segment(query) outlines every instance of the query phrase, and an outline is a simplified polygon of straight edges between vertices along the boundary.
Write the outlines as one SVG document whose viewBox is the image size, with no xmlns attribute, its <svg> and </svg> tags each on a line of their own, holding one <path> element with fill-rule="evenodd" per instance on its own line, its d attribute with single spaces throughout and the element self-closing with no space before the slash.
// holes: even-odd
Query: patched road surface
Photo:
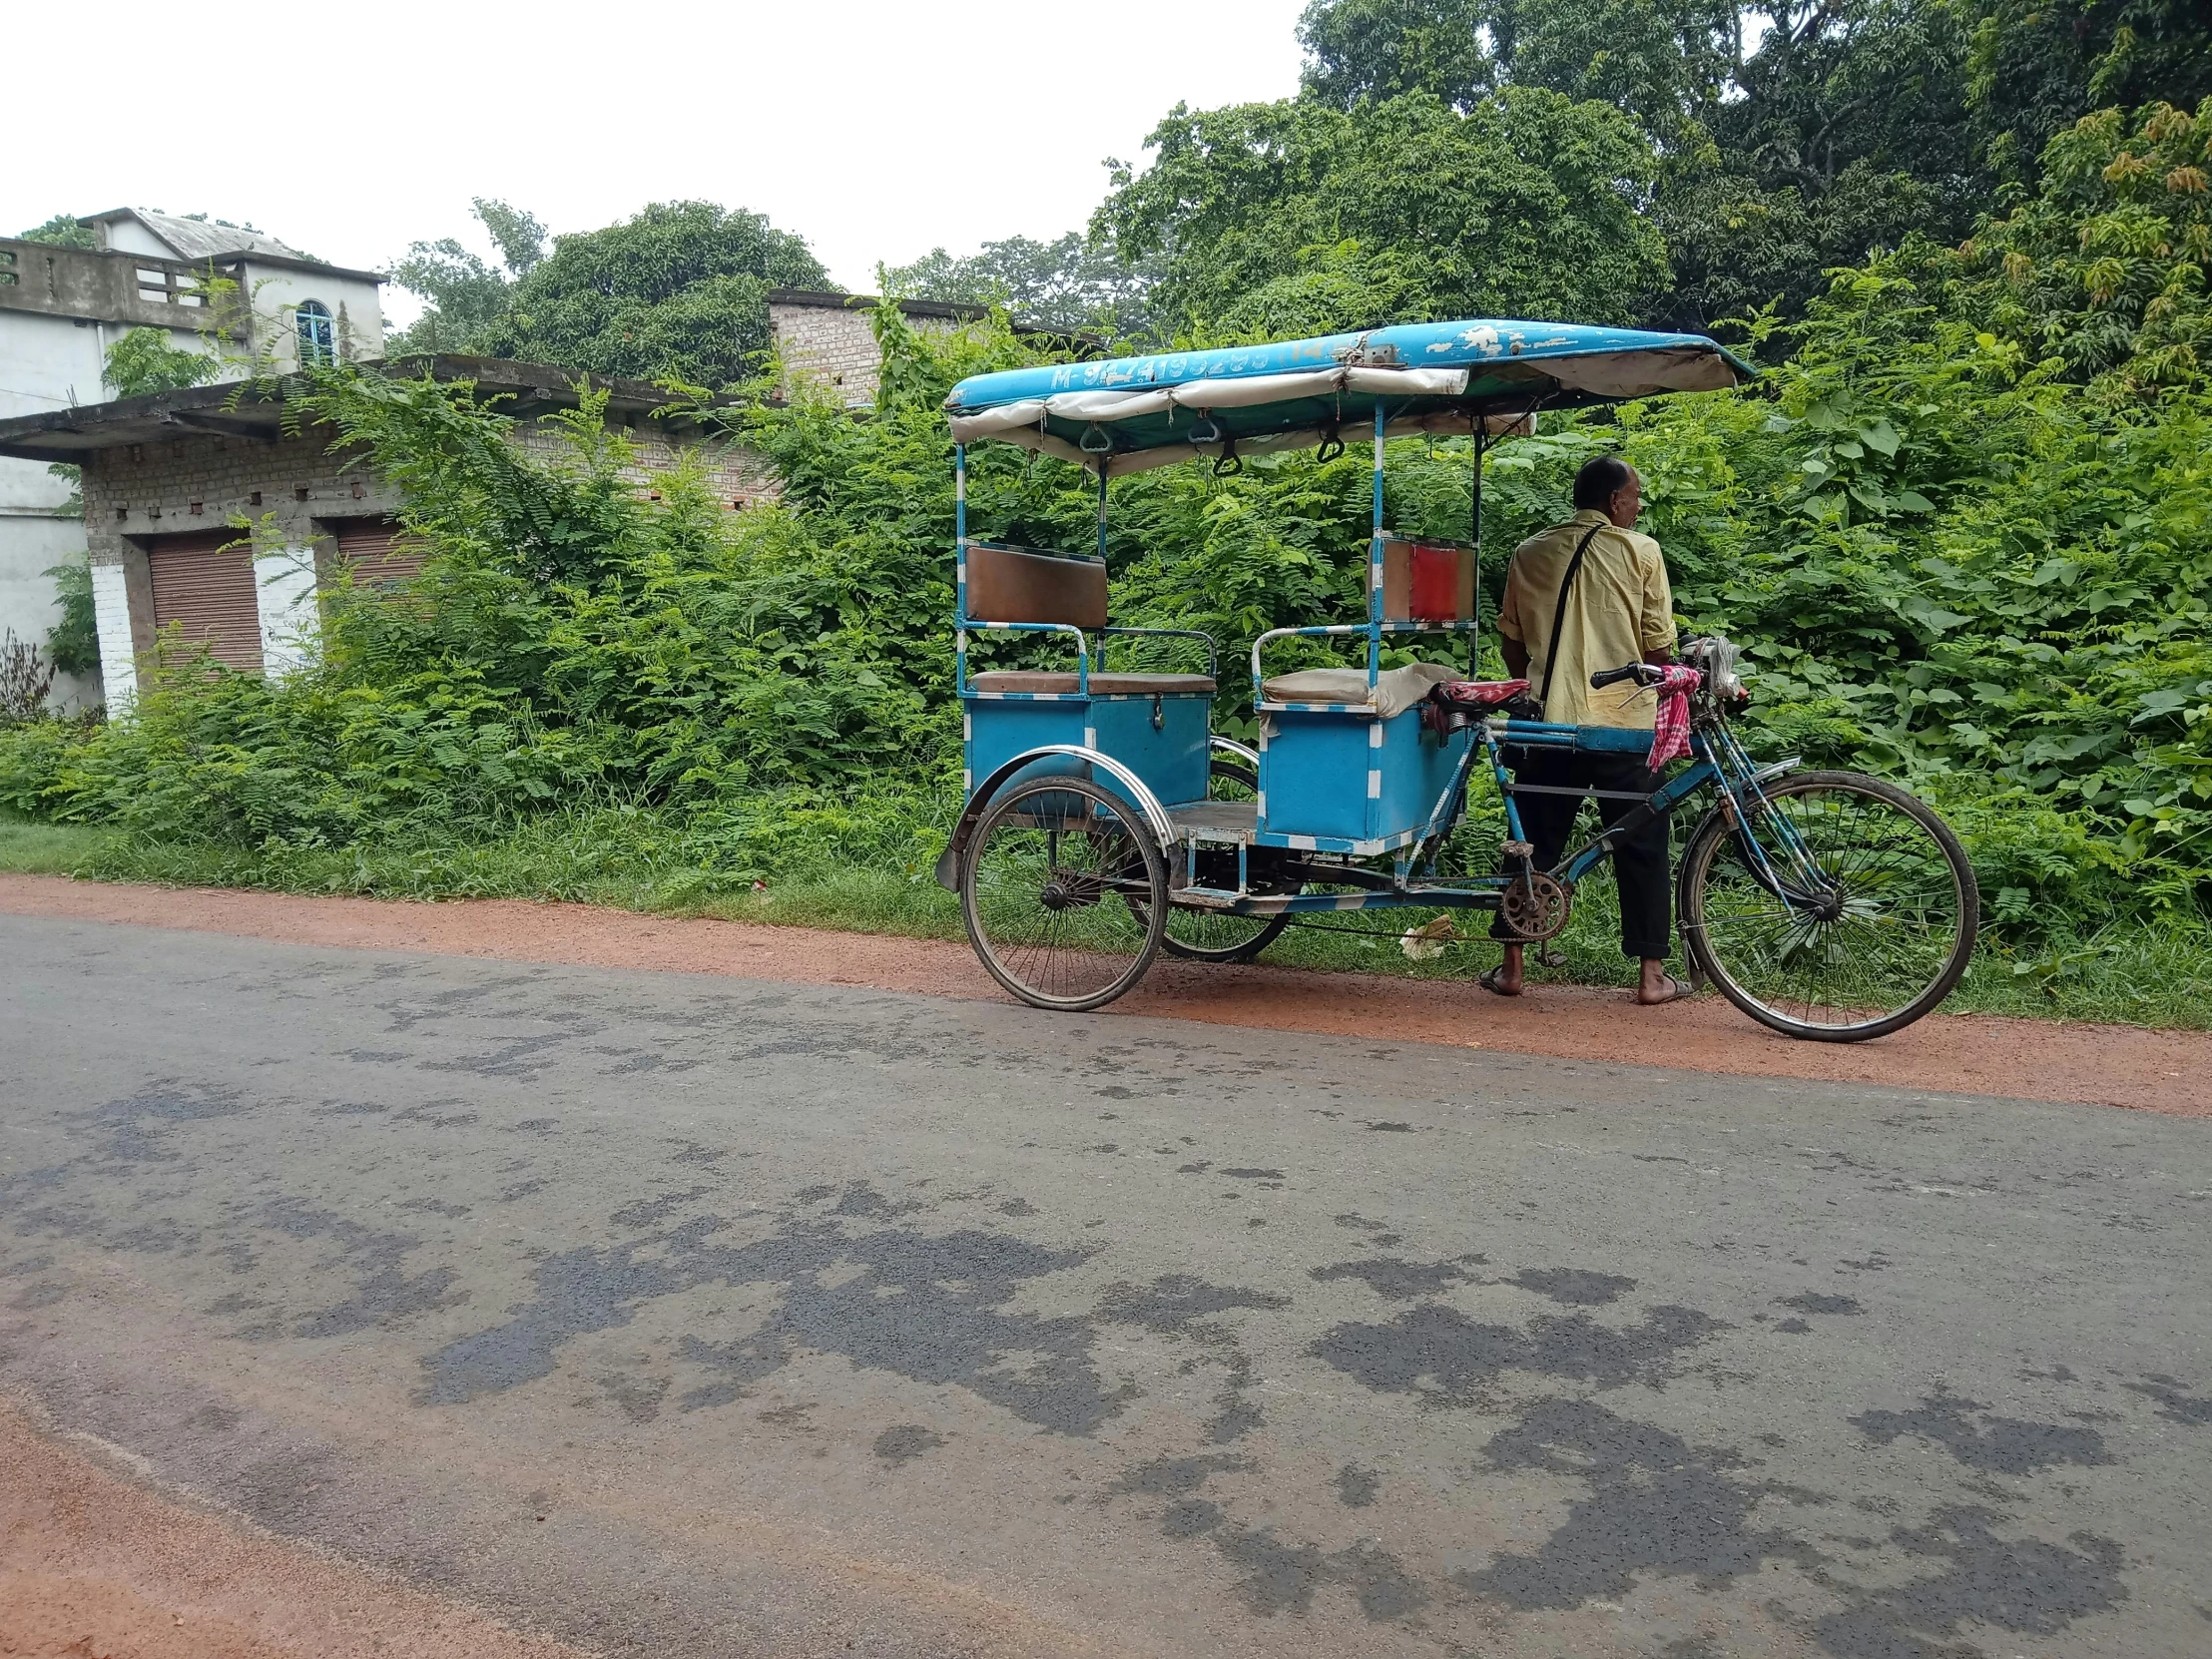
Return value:
<svg viewBox="0 0 2212 1659">
<path fill-rule="evenodd" d="M 0 1388 L 129 1453 L 146 1479 L 531 1630 L 611 1654 L 1835 1655 L 1840 1659 L 2212 1652 L 2212 1130 L 2200 1122 L 2084 1107 L 1589 1064 L 1122 1016 L 1062 1017 L 903 993 L 307 947 L 100 923 L 0 916 Z"/>
</svg>

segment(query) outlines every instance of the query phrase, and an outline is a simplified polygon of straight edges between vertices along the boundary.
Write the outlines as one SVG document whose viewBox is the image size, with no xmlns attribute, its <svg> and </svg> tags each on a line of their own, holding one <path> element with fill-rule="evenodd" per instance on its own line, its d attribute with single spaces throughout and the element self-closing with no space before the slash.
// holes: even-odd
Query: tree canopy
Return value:
<svg viewBox="0 0 2212 1659">
<path fill-rule="evenodd" d="M 409 328 L 389 342 L 392 352 L 466 350 L 502 315 L 511 300 L 514 284 L 542 260 L 547 230 L 535 217 L 504 202 L 480 197 L 473 199 L 473 212 L 498 248 L 504 269 L 496 268 L 453 238 L 411 243 L 407 256 L 392 267 L 392 279 L 429 301 L 427 309 Z"/>
<path fill-rule="evenodd" d="M 1428 92 L 1461 111 L 1470 108 L 1494 83 L 1494 64 L 1481 33 L 1491 21 L 1491 0 L 1313 0 L 1300 20 L 1298 36 L 1308 58 L 1301 82 L 1306 95 L 1347 112 L 1364 101 L 1382 101 L 1409 92 Z"/>
<path fill-rule="evenodd" d="M 746 377 L 770 343 L 766 295 L 772 287 L 827 287 L 828 274 L 800 237 L 777 229 L 764 216 L 699 201 L 651 205 L 621 225 L 556 239 L 554 250 L 518 278 L 507 309 L 483 331 L 480 343 L 491 353 L 646 379 L 671 377 L 716 388 Z"/>
<path fill-rule="evenodd" d="M 216 352 L 172 345 L 168 329 L 137 326 L 127 331 L 108 348 L 104 361 L 104 376 L 117 397 L 132 397 L 209 383 L 222 372 L 224 364 Z"/>
<path fill-rule="evenodd" d="M 534 216 L 500 201 L 478 198 L 474 212 L 500 253 L 498 268 L 453 239 L 415 243 L 393 272 L 397 281 L 431 301 L 422 318 L 391 342 L 393 350 L 470 351 L 535 360 L 602 373 L 720 388 L 756 372 L 769 341 L 766 293 L 778 286 L 824 287 L 829 276 L 798 236 L 776 229 L 765 216 L 703 202 L 653 203 L 627 221 L 592 232 L 558 237 L 547 254 L 545 228 Z"/>
<path fill-rule="evenodd" d="M 2166 102 L 2188 109 L 2212 93 L 2212 16 L 2191 0 L 1312 0 L 1299 25 L 1308 60 L 1300 102 L 1378 122 L 1396 99 L 1424 95 L 1469 115 L 1517 87 L 1608 105 L 1633 119 L 1655 152 L 1649 175 L 1628 175 L 1629 196 L 1664 236 L 1669 279 L 1639 295 L 1642 320 L 1701 329 L 1775 301 L 1795 316 L 1824 284 L 1823 273 L 1920 235 L 1957 244 L 2006 182 L 2030 190 L 2047 142 L 2093 108 Z M 1176 111 L 1155 135 L 1156 166 L 1170 162 L 1181 131 L 1233 113 Z M 1178 310 L 1189 303 L 1172 269 L 1163 295 Z M 1295 171 L 1311 151 L 1262 155 Z"/>
<path fill-rule="evenodd" d="M 2017 344 L 2027 360 L 2055 362 L 2067 376 L 2122 395 L 2204 383 L 2212 354 L 2212 101 L 2194 116 L 2160 102 L 2131 116 L 2115 108 L 2083 119 L 2051 141 L 2042 160 L 2043 188 L 2003 217 L 1989 220 L 1961 251 L 1958 297 L 1990 330 Z"/>
<path fill-rule="evenodd" d="M 2212 94 L 2212 13 L 2199 0 L 1981 0 L 1972 8 L 1973 32 L 1969 66 L 1975 132 L 1996 175 L 2014 181 L 2031 179 L 2047 143 L 2061 131 L 2096 108 L 2133 108 L 2159 101 L 2190 109 Z"/>
<path fill-rule="evenodd" d="M 1121 169 L 1093 227 L 1126 261 L 1160 258 L 1166 268 L 1153 292 L 1155 310 L 1173 330 L 1228 336 L 1349 326 L 1481 312 L 1629 321 L 1666 282 L 1663 243 L 1638 206 L 1656 176 L 1656 155 L 1646 135 L 1621 112 L 1540 89 L 1509 88 L 1461 113 L 1431 91 L 1405 93 L 1350 112 L 1311 98 L 1169 114 L 1147 141 L 1155 159 L 1143 173 Z"/>
<path fill-rule="evenodd" d="M 1070 232 L 1048 244 L 1021 237 L 985 243 L 973 256 L 955 258 L 940 247 L 915 262 L 882 271 L 883 290 L 896 296 L 1004 306 L 1019 322 L 1061 332 L 1096 330 L 1119 335 L 1135 333 L 1144 326 L 1146 289 L 1153 271 L 1125 264 L 1078 232 Z"/>
<path fill-rule="evenodd" d="M 98 245 L 92 227 L 80 223 L 77 216 L 66 213 L 57 213 L 39 225 L 20 232 L 19 240 L 49 245 L 90 250 Z"/>
</svg>

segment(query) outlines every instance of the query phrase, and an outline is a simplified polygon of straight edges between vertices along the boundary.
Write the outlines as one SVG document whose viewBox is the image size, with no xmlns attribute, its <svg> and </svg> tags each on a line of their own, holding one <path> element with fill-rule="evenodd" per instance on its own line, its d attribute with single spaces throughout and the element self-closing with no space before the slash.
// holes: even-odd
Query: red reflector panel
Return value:
<svg viewBox="0 0 2212 1659">
<path fill-rule="evenodd" d="M 1459 574 L 1458 550 L 1415 544 L 1410 551 L 1409 609 L 1415 620 L 1451 620 L 1457 617 Z"/>
</svg>

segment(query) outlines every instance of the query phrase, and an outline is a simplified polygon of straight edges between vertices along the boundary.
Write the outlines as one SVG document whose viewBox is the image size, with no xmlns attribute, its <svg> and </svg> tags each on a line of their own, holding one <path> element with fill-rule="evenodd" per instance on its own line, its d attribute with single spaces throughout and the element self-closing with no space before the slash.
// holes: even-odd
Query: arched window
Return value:
<svg viewBox="0 0 2212 1659">
<path fill-rule="evenodd" d="M 336 360 L 335 332 L 331 311 L 322 303 L 314 298 L 299 302 L 295 312 L 295 325 L 298 341 L 298 357 L 302 366 L 310 364 L 334 364 Z"/>
</svg>

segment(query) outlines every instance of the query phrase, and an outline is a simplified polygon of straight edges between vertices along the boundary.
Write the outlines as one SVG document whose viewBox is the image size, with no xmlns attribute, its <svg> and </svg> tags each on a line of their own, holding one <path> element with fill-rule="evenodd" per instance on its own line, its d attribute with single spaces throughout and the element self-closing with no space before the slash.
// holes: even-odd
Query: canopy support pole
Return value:
<svg viewBox="0 0 2212 1659">
<path fill-rule="evenodd" d="M 1097 465 L 1096 549 L 1099 560 L 1103 563 L 1107 556 L 1108 455 L 1099 455 Z M 1100 640 L 1101 670 L 1105 669 L 1106 636 L 1102 635 Z"/>
<path fill-rule="evenodd" d="M 1480 676 L 1480 642 L 1482 619 L 1481 556 L 1481 518 L 1483 467 L 1488 435 L 1484 418 L 1477 414 L 1471 422 L 1472 460 L 1470 531 L 1474 570 L 1469 676 L 1477 680 Z"/>
<path fill-rule="evenodd" d="M 954 445 L 955 481 L 956 581 L 956 691 L 965 693 L 967 687 L 966 658 L 966 572 L 967 526 L 966 490 L 967 474 L 964 443 Z"/>
<path fill-rule="evenodd" d="M 1383 593 L 1383 530 L 1385 412 L 1383 400 L 1378 396 L 1375 407 L 1373 486 L 1373 529 L 1370 564 L 1368 673 L 1371 692 L 1379 685 Z"/>
</svg>

